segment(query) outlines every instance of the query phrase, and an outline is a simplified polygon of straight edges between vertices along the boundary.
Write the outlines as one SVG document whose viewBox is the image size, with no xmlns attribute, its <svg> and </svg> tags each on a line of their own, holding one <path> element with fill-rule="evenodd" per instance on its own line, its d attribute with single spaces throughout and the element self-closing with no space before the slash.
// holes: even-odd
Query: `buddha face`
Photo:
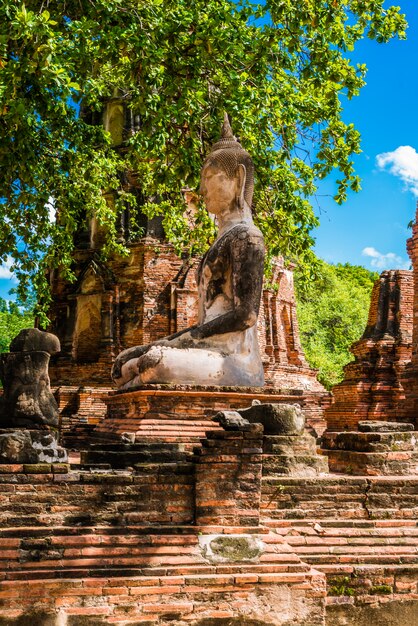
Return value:
<svg viewBox="0 0 418 626">
<path fill-rule="evenodd" d="M 237 199 L 241 195 L 243 187 L 243 181 L 239 171 L 236 177 L 232 178 L 228 177 L 224 170 L 213 165 L 206 165 L 202 171 L 200 191 L 203 197 L 208 212 L 217 215 L 226 211 L 231 211 L 237 208 Z"/>
</svg>

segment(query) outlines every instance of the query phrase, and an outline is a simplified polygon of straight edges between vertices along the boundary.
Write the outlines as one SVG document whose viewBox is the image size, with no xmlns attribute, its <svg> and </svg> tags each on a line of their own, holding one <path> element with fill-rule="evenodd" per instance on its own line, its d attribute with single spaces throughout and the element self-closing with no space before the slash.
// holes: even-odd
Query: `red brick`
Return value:
<svg viewBox="0 0 418 626">
<path fill-rule="evenodd" d="M 141 607 L 144 613 L 173 613 L 178 612 L 184 614 L 191 613 L 193 610 L 193 603 L 189 603 L 185 602 L 185 603 L 156 604 L 145 604 Z"/>
</svg>

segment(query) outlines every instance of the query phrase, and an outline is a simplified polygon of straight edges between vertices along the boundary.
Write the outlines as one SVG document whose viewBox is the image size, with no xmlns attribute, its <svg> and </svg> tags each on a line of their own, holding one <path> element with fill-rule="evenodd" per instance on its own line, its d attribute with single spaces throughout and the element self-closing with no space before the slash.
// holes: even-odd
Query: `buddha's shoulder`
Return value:
<svg viewBox="0 0 418 626">
<path fill-rule="evenodd" d="M 247 240 L 264 245 L 264 239 L 262 233 L 254 224 L 242 223 L 235 226 L 230 233 L 231 239 L 241 240 Z"/>
</svg>

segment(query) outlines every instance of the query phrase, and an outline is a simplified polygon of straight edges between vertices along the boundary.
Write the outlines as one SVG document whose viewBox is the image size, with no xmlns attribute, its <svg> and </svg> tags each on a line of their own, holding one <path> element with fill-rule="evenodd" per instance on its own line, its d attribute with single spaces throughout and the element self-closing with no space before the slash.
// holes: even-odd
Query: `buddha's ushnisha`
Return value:
<svg viewBox="0 0 418 626">
<path fill-rule="evenodd" d="M 265 248 L 262 234 L 253 223 L 251 209 L 254 181 L 254 167 L 251 157 L 234 137 L 226 114 L 221 138 L 212 148 L 203 165 L 201 176 L 201 191 L 207 210 L 217 217 L 218 237 L 201 261 L 198 271 L 199 307 L 198 324 L 148 345 L 129 348 L 118 355 L 111 375 L 120 389 L 128 389 L 150 383 L 188 384 L 226 386 L 263 386 L 264 378 L 257 337 L 257 323 L 262 287 Z"/>
</svg>

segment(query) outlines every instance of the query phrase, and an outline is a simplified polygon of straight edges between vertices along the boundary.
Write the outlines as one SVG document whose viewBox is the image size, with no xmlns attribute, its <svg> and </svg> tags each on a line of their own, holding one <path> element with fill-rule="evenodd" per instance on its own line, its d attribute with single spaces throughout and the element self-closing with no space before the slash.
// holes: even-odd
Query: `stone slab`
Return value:
<svg viewBox="0 0 418 626">
<path fill-rule="evenodd" d="M 374 453 L 358 452 L 347 450 L 323 450 L 328 458 L 329 466 L 331 472 L 364 476 L 405 476 L 416 475 L 418 472 L 418 453 L 412 451 L 406 452 L 396 452 Z"/>
<path fill-rule="evenodd" d="M 327 457 L 318 455 L 277 455 L 279 454 L 268 455 L 264 454 L 262 470 L 263 476 L 274 476 L 279 475 L 312 477 L 321 474 L 328 473 L 328 462 Z"/>
<path fill-rule="evenodd" d="M 316 455 L 317 445 L 315 437 L 307 433 L 304 434 L 299 436 L 283 435 L 265 435 L 263 439 L 263 451 L 270 454 L 293 455 L 303 454 L 308 455 Z"/>
<path fill-rule="evenodd" d="M 374 421 L 369 420 L 367 421 L 358 421 L 358 430 L 361 432 L 388 432 L 397 431 L 401 432 L 410 431 L 415 431 L 414 424 L 410 423 L 399 422 L 389 421 L 382 421 L 378 420 Z"/>
<path fill-rule="evenodd" d="M 325 433 L 322 439 L 322 445 L 323 449 L 332 450 L 343 450 L 356 452 L 373 453 L 384 453 L 404 451 L 413 451 L 416 449 L 418 440 L 418 433 L 408 431 L 406 432 L 365 432 L 351 431 L 353 432 L 331 433 Z"/>
</svg>

